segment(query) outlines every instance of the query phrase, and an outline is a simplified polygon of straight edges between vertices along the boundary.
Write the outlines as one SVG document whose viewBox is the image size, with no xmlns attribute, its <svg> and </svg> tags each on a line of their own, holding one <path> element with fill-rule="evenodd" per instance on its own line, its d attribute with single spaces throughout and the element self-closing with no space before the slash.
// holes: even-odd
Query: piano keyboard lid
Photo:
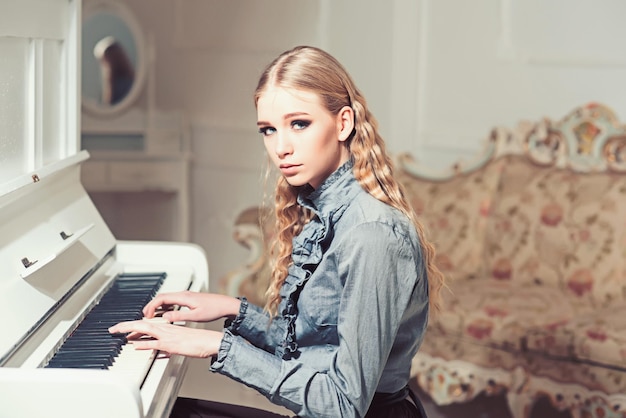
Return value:
<svg viewBox="0 0 626 418">
<path fill-rule="evenodd" d="M 80 164 L 90 156 L 85 150 L 77 154 L 7 183 L 0 185 L 0 300 L 4 310 L 10 314 L 12 320 L 4 321 L 2 337 L 0 341 L 0 365 L 51 313 L 72 291 L 79 283 L 98 267 L 115 246 L 115 239 L 80 182 Z"/>
</svg>

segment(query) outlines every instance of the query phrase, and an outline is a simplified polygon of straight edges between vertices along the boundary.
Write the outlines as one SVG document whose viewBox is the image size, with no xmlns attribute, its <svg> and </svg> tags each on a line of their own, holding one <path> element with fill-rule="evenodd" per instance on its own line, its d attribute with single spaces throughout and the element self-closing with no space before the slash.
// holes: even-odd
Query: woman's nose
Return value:
<svg viewBox="0 0 626 418">
<path fill-rule="evenodd" d="M 292 144 L 290 140 L 287 135 L 278 132 L 277 136 L 277 140 L 275 146 L 275 153 L 279 158 L 283 158 L 293 152 Z"/>
</svg>

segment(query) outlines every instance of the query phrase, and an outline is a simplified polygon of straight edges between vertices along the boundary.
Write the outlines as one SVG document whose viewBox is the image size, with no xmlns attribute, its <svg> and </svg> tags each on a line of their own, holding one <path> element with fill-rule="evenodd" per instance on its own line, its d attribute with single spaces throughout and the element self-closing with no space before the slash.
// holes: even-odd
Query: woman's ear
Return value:
<svg viewBox="0 0 626 418">
<path fill-rule="evenodd" d="M 346 141 L 350 137 L 352 132 L 354 129 L 354 113 L 353 109 L 349 106 L 344 106 L 337 115 L 338 138 L 340 142 Z"/>
</svg>

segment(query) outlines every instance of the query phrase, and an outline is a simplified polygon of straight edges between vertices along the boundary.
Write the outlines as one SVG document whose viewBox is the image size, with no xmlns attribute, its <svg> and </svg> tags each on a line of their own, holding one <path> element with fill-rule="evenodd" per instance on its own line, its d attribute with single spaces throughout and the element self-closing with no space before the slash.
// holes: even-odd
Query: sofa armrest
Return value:
<svg viewBox="0 0 626 418">
<path fill-rule="evenodd" d="M 268 210 L 255 206 L 246 209 L 239 213 L 233 225 L 233 239 L 238 243 L 250 251 L 247 259 L 219 279 L 219 292 L 236 297 L 243 296 L 253 303 L 259 306 L 265 306 L 265 293 L 268 287 L 270 278 L 269 257 L 269 244 L 272 233 L 272 226 L 270 222 L 262 221 L 267 218 Z"/>
</svg>

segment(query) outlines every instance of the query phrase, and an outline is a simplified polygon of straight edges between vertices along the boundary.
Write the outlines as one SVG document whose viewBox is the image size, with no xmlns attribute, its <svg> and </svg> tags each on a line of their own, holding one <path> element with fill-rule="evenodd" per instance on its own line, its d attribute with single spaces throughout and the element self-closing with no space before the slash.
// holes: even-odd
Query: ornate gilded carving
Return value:
<svg viewBox="0 0 626 418">
<path fill-rule="evenodd" d="M 574 133 L 577 140 L 577 146 L 576 153 L 581 154 L 591 155 L 593 152 L 593 147 L 594 143 L 598 138 L 601 132 L 601 128 L 600 128 L 595 124 L 589 121 L 585 121 L 571 129 Z"/>
</svg>

